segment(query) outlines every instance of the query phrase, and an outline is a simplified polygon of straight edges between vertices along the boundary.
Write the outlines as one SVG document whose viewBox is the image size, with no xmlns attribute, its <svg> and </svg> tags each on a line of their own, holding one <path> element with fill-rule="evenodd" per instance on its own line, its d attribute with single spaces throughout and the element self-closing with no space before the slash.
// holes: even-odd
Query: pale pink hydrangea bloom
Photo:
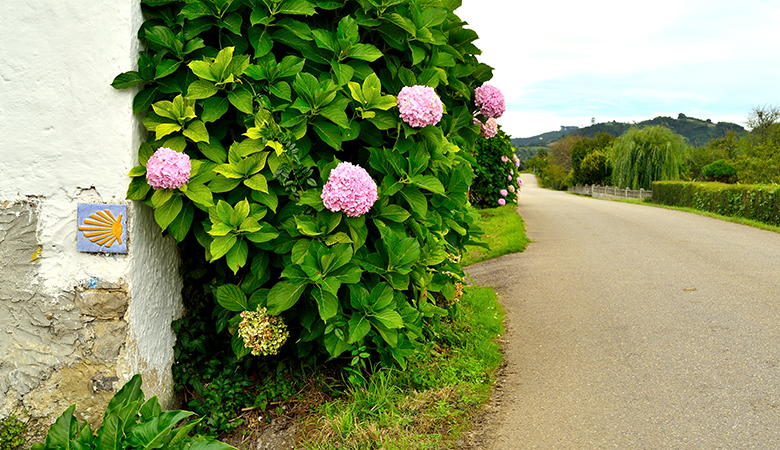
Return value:
<svg viewBox="0 0 780 450">
<path fill-rule="evenodd" d="M 498 200 L 498 204 L 501 206 L 507 205 L 506 204 L 506 200 L 503 198 L 502 198 Z"/>
<path fill-rule="evenodd" d="M 520 166 L 521 161 L 520 160 L 517 156 L 518 155 L 513 155 L 514 162 L 516 167 L 519 168 Z"/>
<path fill-rule="evenodd" d="M 189 180 L 191 172 L 191 161 L 187 154 L 173 150 L 169 148 L 161 147 L 151 156 L 147 162 L 146 169 L 146 178 L 149 185 L 156 190 L 163 189 L 176 189 L 186 184 Z"/>
<path fill-rule="evenodd" d="M 515 193 L 515 187 L 512 185 L 511 184 L 508 188 L 508 189 L 510 192 Z"/>
<path fill-rule="evenodd" d="M 505 197 L 509 194 L 508 193 L 507 189 L 502 189 L 501 188 L 500 193 L 503 197 Z"/>
<path fill-rule="evenodd" d="M 498 118 L 502 116 L 506 109 L 504 96 L 499 89 L 491 85 L 483 84 L 483 85 L 475 89 L 475 105 L 479 108 L 482 115 L 489 118 Z"/>
<path fill-rule="evenodd" d="M 512 175 L 508 175 L 508 181 L 513 181 L 513 179 Z"/>
<path fill-rule="evenodd" d="M 402 89 L 397 97 L 397 101 L 401 119 L 410 126 L 417 128 L 422 128 L 429 125 L 435 125 L 439 123 L 443 115 L 443 104 L 433 88 L 426 86 L 417 85 L 412 87 L 407 86 Z"/>
<path fill-rule="evenodd" d="M 327 182 L 323 188 L 321 196 L 324 206 L 333 213 L 343 211 L 348 217 L 357 217 L 367 213 L 378 198 L 376 183 L 362 167 L 346 162 L 342 162 L 331 171 Z"/>
<path fill-rule="evenodd" d="M 493 118 L 489 118 L 484 124 L 480 122 L 481 130 L 481 134 L 484 138 L 488 138 L 488 139 L 492 138 L 496 136 L 498 131 L 498 125 L 497 121 Z"/>
<path fill-rule="evenodd" d="M 505 163 L 508 162 L 509 162 L 509 158 L 507 156 L 503 155 L 501 157 L 501 161 Z"/>
</svg>

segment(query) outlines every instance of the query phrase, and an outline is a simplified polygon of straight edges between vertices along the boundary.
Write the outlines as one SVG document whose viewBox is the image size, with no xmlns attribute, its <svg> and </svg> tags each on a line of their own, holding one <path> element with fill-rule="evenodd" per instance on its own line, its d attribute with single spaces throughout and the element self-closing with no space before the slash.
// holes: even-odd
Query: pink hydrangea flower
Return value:
<svg viewBox="0 0 780 450">
<path fill-rule="evenodd" d="M 502 198 L 498 200 L 498 204 L 501 206 L 507 205 L 506 204 L 506 200 L 503 198 Z"/>
<path fill-rule="evenodd" d="M 324 206 L 333 213 L 343 211 L 348 217 L 357 217 L 367 213 L 378 198 L 376 183 L 362 167 L 346 162 L 342 162 L 331 171 L 327 182 L 323 188 L 321 196 Z"/>
<path fill-rule="evenodd" d="M 497 121 L 493 118 L 489 118 L 484 124 L 480 122 L 481 130 L 481 135 L 485 138 L 489 139 L 495 137 L 498 131 L 498 125 Z"/>
<path fill-rule="evenodd" d="M 417 128 L 421 128 L 430 125 L 435 125 L 439 123 L 443 115 L 443 104 L 433 88 L 426 86 L 415 85 L 417 86 L 407 86 L 402 89 L 397 97 L 397 101 L 401 119 L 410 126 Z"/>
<path fill-rule="evenodd" d="M 520 166 L 521 161 L 520 160 L 517 156 L 518 155 L 513 155 L 514 162 L 516 167 L 519 168 Z"/>
<path fill-rule="evenodd" d="M 513 181 L 513 179 L 512 175 L 508 175 L 508 181 Z"/>
<path fill-rule="evenodd" d="M 503 155 L 501 157 L 501 161 L 505 163 L 508 162 L 509 162 L 509 158 L 507 156 Z"/>
<path fill-rule="evenodd" d="M 506 189 L 502 189 L 501 188 L 500 193 L 503 197 L 506 197 L 508 194 L 508 190 Z"/>
<path fill-rule="evenodd" d="M 482 115 L 489 118 L 498 118 L 502 116 L 506 109 L 504 96 L 499 89 L 491 85 L 484 84 L 475 90 L 475 105 L 479 108 Z"/>
<path fill-rule="evenodd" d="M 151 156 L 147 162 L 146 169 L 146 178 L 149 185 L 156 190 L 163 189 L 176 189 L 186 184 L 189 180 L 191 172 L 191 161 L 187 154 L 173 150 L 169 148 L 161 147 Z"/>
</svg>

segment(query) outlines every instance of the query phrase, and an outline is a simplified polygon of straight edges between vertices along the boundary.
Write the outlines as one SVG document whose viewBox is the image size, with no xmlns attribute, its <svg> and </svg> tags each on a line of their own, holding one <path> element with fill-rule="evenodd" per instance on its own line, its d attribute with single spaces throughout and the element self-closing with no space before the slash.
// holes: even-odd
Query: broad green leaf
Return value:
<svg viewBox="0 0 780 450">
<path fill-rule="evenodd" d="M 411 178 L 412 183 L 419 187 L 440 195 L 445 195 L 444 187 L 438 178 L 434 176 L 430 175 L 416 175 Z"/>
<path fill-rule="evenodd" d="M 338 310 L 338 298 L 332 293 L 326 290 L 313 289 L 312 294 L 317 304 L 319 313 L 321 319 L 326 322 L 337 314 Z"/>
<path fill-rule="evenodd" d="M 189 183 L 187 190 L 185 194 L 189 199 L 201 205 L 208 207 L 213 206 L 213 198 L 212 193 L 204 184 Z"/>
<path fill-rule="evenodd" d="M 132 179 L 128 187 L 126 198 L 129 200 L 144 200 L 150 188 L 144 177 L 138 177 Z"/>
<path fill-rule="evenodd" d="M 289 281 L 280 281 L 274 285 L 268 295 L 268 313 L 272 315 L 277 315 L 291 308 L 300 298 L 307 285 L 303 283 L 296 283 Z"/>
<path fill-rule="evenodd" d="M 145 81 L 138 72 L 134 71 L 128 71 L 130 72 L 125 72 L 116 76 L 111 84 L 113 88 L 119 89 L 123 89 L 135 86 L 144 83 Z"/>
<path fill-rule="evenodd" d="M 174 196 L 168 201 L 155 209 L 154 214 L 155 220 L 163 231 L 165 230 L 178 215 L 182 208 L 183 202 L 179 195 Z"/>
<path fill-rule="evenodd" d="M 313 4 L 306 0 L 284 0 L 280 6 L 279 12 L 282 14 L 299 15 L 305 15 L 309 16 L 315 14 L 315 9 Z"/>
<path fill-rule="evenodd" d="M 221 118 L 228 110 L 228 100 L 223 97 L 211 97 L 202 102 L 203 110 L 200 118 L 206 123 L 213 122 Z"/>
<path fill-rule="evenodd" d="M 159 140 L 168 135 L 175 132 L 180 131 L 182 127 L 178 124 L 174 123 L 161 123 L 155 127 L 155 139 Z"/>
<path fill-rule="evenodd" d="M 194 74 L 200 78 L 208 81 L 215 82 L 219 81 L 215 75 L 211 73 L 211 64 L 206 61 L 193 61 L 188 64 L 188 66 Z"/>
<path fill-rule="evenodd" d="M 371 328 L 369 320 L 366 317 L 359 313 L 355 313 L 348 322 L 348 332 L 349 338 L 347 342 L 353 344 L 362 341 L 369 332 Z"/>
<path fill-rule="evenodd" d="M 218 287 L 216 292 L 217 302 L 221 306 L 229 311 L 233 311 L 238 312 L 245 311 L 248 309 L 246 295 L 239 287 L 234 284 L 223 284 L 222 286 Z"/>
<path fill-rule="evenodd" d="M 190 229 L 194 216 L 194 211 L 191 205 L 187 204 L 182 207 L 180 212 L 167 228 L 170 235 L 178 242 L 183 241 Z"/>
<path fill-rule="evenodd" d="M 355 44 L 347 50 L 347 56 L 354 59 L 357 59 L 369 62 L 373 62 L 383 56 L 382 52 L 374 46 L 369 44 Z"/>
<path fill-rule="evenodd" d="M 318 110 L 318 114 L 328 119 L 343 128 L 349 128 L 350 124 L 345 110 L 349 102 L 346 98 L 340 97 L 327 106 Z"/>
<path fill-rule="evenodd" d="M 193 82 L 189 85 L 187 93 L 187 97 L 193 99 L 206 99 L 216 94 L 220 90 L 213 83 L 205 80 L 200 79 Z"/>
<path fill-rule="evenodd" d="M 249 114 L 253 114 L 253 96 L 251 92 L 245 89 L 238 88 L 233 90 L 228 93 L 228 99 L 233 106 L 240 111 Z"/>
<path fill-rule="evenodd" d="M 180 67 L 181 61 L 177 61 L 168 59 L 163 59 L 156 67 L 155 79 L 163 78 L 173 73 Z"/>
<path fill-rule="evenodd" d="M 256 174 L 251 177 L 245 180 L 244 179 L 244 184 L 248 187 L 254 190 L 266 193 L 268 192 L 268 184 L 266 178 L 261 174 Z"/>
<path fill-rule="evenodd" d="M 326 238 L 325 243 L 328 246 L 332 246 L 336 244 L 351 244 L 353 241 L 346 233 L 342 232 L 335 233 L 337 234 L 330 235 Z"/>
<path fill-rule="evenodd" d="M 195 142 L 204 142 L 208 143 L 210 138 L 207 130 L 204 123 L 200 120 L 195 120 L 190 123 L 188 127 L 183 133 L 183 135 Z"/>
<path fill-rule="evenodd" d="M 237 237 L 231 233 L 230 235 L 224 236 L 215 237 L 212 242 L 209 248 L 212 257 L 211 262 L 215 261 L 227 254 L 228 251 L 235 245 L 237 241 Z"/>
<path fill-rule="evenodd" d="M 241 239 L 230 249 L 226 255 L 226 262 L 235 275 L 241 267 L 245 266 L 248 258 L 248 245 L 245 240 Z"/>
<path fill-rule="evenodd" d="M 382 208 L 379 213 L 379 217 L 388 219 L 394 222 L 401 223 L 405 222 L 410 216 L 410 213 L 406 210 L 398 205 L 394 204 L 390 204 Z"/>
</svg>

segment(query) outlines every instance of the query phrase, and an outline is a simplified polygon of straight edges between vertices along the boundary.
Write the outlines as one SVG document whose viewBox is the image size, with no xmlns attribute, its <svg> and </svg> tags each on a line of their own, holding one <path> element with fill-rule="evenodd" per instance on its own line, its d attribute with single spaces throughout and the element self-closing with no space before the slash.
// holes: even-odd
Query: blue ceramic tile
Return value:
<svg viewBox="0 0 780 450">
<path fill-rule="evenodd" d="M 127 253 L 127 212 L 126 205 L 116 204 L 77 204 L 77 248 L 78 252 L 101 253 Z"/>
</svg>

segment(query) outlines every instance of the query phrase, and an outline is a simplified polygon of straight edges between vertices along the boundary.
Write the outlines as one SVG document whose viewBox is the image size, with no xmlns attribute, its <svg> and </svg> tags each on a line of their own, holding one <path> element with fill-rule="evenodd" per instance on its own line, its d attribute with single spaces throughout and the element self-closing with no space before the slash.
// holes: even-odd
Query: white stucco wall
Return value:
<svg viewBox="0 0 780 450">
<path fill-rule="evenodd" d="M 123 381 L 136 372 L 149 374 L 144 391 L 168 395 L 174 336 L 170 328 L 170 320 L 179 314 L 181 281 L 178 272 L 178 258 L 173 240 L 161 236 L 149 212 L 142 205 L 128 204 L 129 254 L 109 256 L 76 252 L 76 204 L 87 202 L 124 203 L 130 168 L 135 165 L 136 153 L 143 131 L 131 109 L 134 91 L 116 91 L 109 84 L 118 73 L 134 69 L 138 50 L 137 31 L 142 19 L 138 0 L 7 0 L 0 16 L 0 202 L 14 202 L 35 197 L 38 204 L 37 239 L 42 248 L 34 288 L 52 297 L 63 298 L 90 279 L 127 285 L 131 298 L 124 320 L 128 322 L 130 337 L 121 357 L 119 378 Z"/>
</svg>

